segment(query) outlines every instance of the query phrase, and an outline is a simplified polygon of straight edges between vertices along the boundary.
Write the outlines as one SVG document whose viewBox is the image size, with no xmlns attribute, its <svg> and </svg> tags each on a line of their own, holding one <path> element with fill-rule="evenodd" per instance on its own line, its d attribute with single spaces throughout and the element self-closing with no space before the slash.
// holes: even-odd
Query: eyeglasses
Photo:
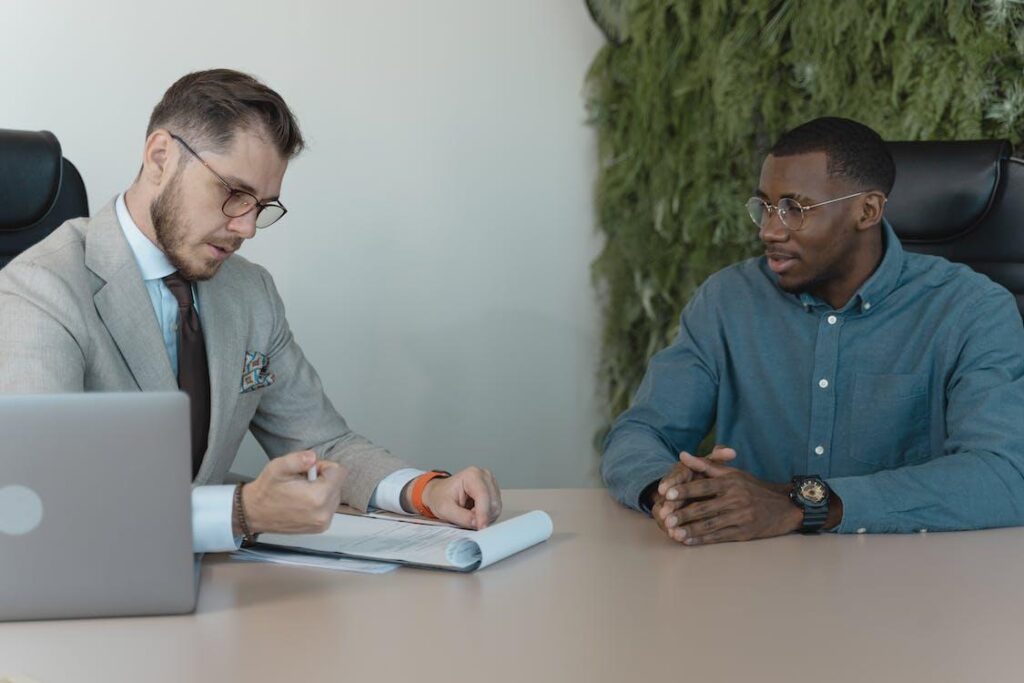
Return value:
<svg viewBox="0 0 1024 683">
<path fill-rule="evenodd" d="M 777 213 L 782 224 L 790 231 L 802 230 L 805 213 L 817 207 L 863 195 L 866 191 L 856 193 L 824 201 L 808 206 L 803 206 L 791 198 L 782 198 L 775 207 L 758 197 L 752 197 L 746 201 L 746 208 L 751 219 L 760 229 L 766 225 L 772 213 Z"/>
<path fill-rule="evenodd" d="M 229 193 L 222 207 L 223 214 L 230 218 L 237 218 L 243 216 L 256 209 L 256 227 L 261 229 L 268 227 L 276 222 L 286 214 L 287 210 L 279 201 L 261 202 L 251 193 L 233 187 L 203 159 L 180 137 L 172 133 L 171 137 L 178 142 L 199 161 L 207 169 L 216 177 Z"/>
</svg>

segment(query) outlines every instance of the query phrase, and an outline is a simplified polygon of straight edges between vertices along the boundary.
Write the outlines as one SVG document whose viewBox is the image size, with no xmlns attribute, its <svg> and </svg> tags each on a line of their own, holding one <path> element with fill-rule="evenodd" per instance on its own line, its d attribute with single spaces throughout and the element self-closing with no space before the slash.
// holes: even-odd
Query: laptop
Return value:
<svg viewBox="0 0 1024 683">
<path fill-rule="evenodd" d="M 198 585 L 198 561 L 192 554 L 191 477 L 188 398 L 183 392 L 155 393 L 136 392 L 35 395 L 0 395 L 0 621 L 188 613 L 195 609 Z"/>
</svg>

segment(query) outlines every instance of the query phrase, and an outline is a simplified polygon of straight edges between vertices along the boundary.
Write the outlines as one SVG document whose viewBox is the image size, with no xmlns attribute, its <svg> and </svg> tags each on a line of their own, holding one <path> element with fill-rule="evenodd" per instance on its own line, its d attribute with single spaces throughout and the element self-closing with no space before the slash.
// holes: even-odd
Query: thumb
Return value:
<svg viewBox="0 0 1024 683">
<path fill-rule="evenodd" d="M 683 464 L 695 471 L 703 474 L 709 477 L 714 477 L 721 476 L 734 470 L 724 466 L 712 464 L 705 458 L 698 458 L 684 452 L 680 454 L 680 459 Z"/>
<path fill-rule="evenodd" d="M 316 462 L 316 454 L 310 450 L 288 453 L 275 459 L 270 463 L 273 465 L 275 474 L 282 477 L 288 477 L 306 473 Z"/>
<path fill-rule="evenodd" d="M 347 468 L 331 461 L 319 461 L 317 464 L 319 475 L 324 481 L 333 487 L 339 487 L 346 477 L 348 473 Z"/>
<path fill-rule="evenodd" d="M 727 462 L 736 458 L 737 456 L 735 449 L 720 444 L 716 444 L 712 452 L 708 457 L 709 460 L 715 462 Z"/>
</svg>

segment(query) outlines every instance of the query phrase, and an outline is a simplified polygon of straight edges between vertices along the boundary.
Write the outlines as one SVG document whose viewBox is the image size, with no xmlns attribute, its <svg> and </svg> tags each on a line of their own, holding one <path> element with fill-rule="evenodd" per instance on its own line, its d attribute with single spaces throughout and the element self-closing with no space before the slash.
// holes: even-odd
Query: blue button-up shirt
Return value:
<svg viewBox="0 0 1024 683">
<path fill-rule="evenodd" d="M 713 426 L 717 441 L 738 450 L 732 465 L 768 482 L 788 482 L 793 475 L 812 474 L 824 477 L 843 502 L 844 515 L 838 531 L 900 532 L 1024 525 L 1024 326 L 1011 293 L 982 275 L 944 259 L 904 252 L 890 225 L 883 226 L 885 249 L 881 264 L 848 303 L 839 310 L 808 294 L 794 295 L 781 290 L 764 257 L 747 260 L 716 273 L 701 286 L 683 312 L 678 339 L 652 359 L 631 407 L 618 418 L 606 441 L 602 472 L 613 496 L 638 510 L 643 489 L 666 474 L 684 450 L 692 453 Z"/>
</svg>

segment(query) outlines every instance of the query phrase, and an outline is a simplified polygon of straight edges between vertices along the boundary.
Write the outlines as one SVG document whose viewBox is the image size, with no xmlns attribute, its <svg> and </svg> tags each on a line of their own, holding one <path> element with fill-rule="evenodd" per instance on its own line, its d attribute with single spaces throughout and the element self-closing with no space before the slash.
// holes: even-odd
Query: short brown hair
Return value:
<svg viewBox="0 0 1024 683">
<path fill-rule="evenodd" d="M 152 112 L 147 130 L 147 137 L 157 128 L 165 128 L 182 137 L 198 149 L 209 149 L 220 153 L 229 148 L 237 131 L 248 129 L 266 138 L 285 159 L 291 159 L 301 152 L 305 145 L 296 119 L 282 97 L 276 92 L 252 76 L 231 69 L 214 69 L 187 74 L 171 85 Z"/>
</svg>

